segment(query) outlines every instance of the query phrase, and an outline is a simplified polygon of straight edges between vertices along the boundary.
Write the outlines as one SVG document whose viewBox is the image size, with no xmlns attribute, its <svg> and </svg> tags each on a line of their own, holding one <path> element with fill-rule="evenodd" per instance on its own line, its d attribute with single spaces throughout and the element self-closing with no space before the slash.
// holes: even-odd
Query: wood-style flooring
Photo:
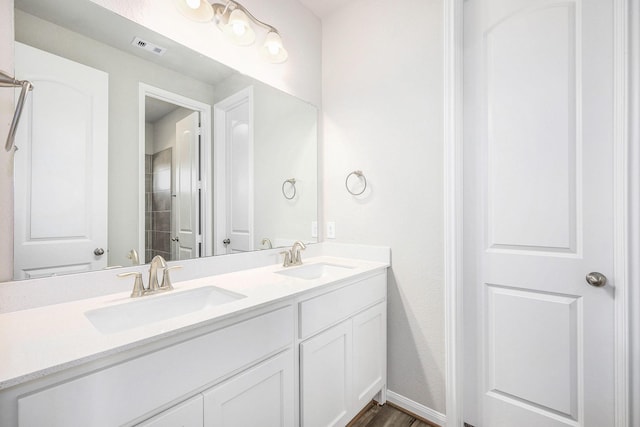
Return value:
<svg viewBox="0 0 640 427">
<path fill-rule="evenodd" d="M 435 427 L 439 427 L 434 424 L 429 423 L 399 409 L 388 403 L 382 406 L 380 406 L 374 403 L 362 412 L 354 420 L 349 423 L 347 427 Z"/>
</svg>

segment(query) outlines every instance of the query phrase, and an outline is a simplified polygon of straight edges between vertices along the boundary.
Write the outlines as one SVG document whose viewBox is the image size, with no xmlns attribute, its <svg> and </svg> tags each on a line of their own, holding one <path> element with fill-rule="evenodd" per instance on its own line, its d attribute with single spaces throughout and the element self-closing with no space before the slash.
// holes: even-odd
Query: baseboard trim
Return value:
<svg viewBox="0 0 640 427">
<path fill-rule="evenodd" d="M 387 390 L 387 401 L 397 406 L 423 418 L 426 420 L 444 427 L 446 423 L 446 416 L 441 413 L 414 401 L 390 390 Z"/>
</svg>

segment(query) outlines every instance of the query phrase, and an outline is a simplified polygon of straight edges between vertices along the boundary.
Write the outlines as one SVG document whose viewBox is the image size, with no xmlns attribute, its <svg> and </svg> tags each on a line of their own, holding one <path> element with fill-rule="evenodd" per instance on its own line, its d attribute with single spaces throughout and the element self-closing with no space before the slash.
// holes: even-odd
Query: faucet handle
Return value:
<svg viewBox="0 0 640 427">
<path fill-rule="evenodd" d="M 160 289 L 165 290 L 172 290 L 174 289 L 171 282 L 170 276 L 169 274 L 170 270 L 183 268 L 182 266 L 178 265 L 177 266 L 173 266 L 165 268 L 164 270 L 162 283 L 160 287 Z"/>
<path fill-rule="evenodd" d="M 294 265 L 301 265 L 302 263 L 301 250 L 305 250 L 306 246 L 303 242 L 298 240 L 298 241 L 294 242 L 294 243 L 290 251 L 291 251 L 291 264 Z"/>
<path fill-rule="evenodd" d="M 284 256 L 283 263 L 283 267 L 289 267 L 291 264 L 291 252 L 288 250 L 284 251 L 279 253 Z"/>
<path fill-rule="evenodd" d="M 134 285 L 131 295 L 131 299 L 132 298 L 143 296 L 145 290 L 142 278 L 142 273 L 138 272 L 126 272 L 117 274 L 117 277 L 122 278 L 130 276 L 135 276 Z"/>
</svg>

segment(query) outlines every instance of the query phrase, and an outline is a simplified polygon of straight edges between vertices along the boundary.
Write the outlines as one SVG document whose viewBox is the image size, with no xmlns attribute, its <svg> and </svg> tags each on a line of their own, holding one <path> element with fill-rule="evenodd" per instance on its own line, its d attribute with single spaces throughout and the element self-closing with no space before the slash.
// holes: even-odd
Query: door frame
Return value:
<svg viewBox="0 0 640 427">
<path fill-rule="evenodd" d="M 138 224 L 139 234 L 138 241 L 139 253 L 142 260 L 146 260 L 145 235 L 145 151 L 145 98 L 149 97 L 177 105 L 181 107 L 200 112 L 201 142 L 202 147 L 199 161 L 202 175 L 201 186 L 201 217 L 203 250 L 200 257 L 213 255 L 212 246 L 213 239 L 212 216 L 212 162 L 211 105 L 175 93 L 140 82 L 139 87 L 139 116 L 138 120 L 139 130 L 139 160 L 138 164 L 139 172 L 139 189 L 138 208 Z"/>
<path fill-rule="evenodd" d="M 640 280 L 640 265 L 632 257 L 640 247 L 640 237 L 637 232 L 640 228 L 640 203 L 637 196 L 631 197 L 628 190 L 640 191 L 640 178 L 637 173 L 640 168 L 640 157 L 636 149 L 632 149 L 631 138 L 638 140 L 640 124 L 638 98 L 640 79 L 634 73 L 640 70 L 638 46 L 632 45 L 633 50 L 629 50 L 631 35 L 640 33 L 639 11 L 630 9 L 631 0 L 614 0 L 614 145 L 614 280 L 616 292 L 615 307 L 615 427 L 629 427 L 631 409 L 635 416 L 640 418 L 640 403 L 630 403 L 631 388 L 630 371 L 638 380 L 638 362 L 631 366 L 640 356 L 637 342 L 631 349 L 630 333 L 635 339 L 640 333 L 637 326 L 633 329 L 630 314 L 640 311 L 640 295 L 629 295 L 629 283 Z M 444 1 L 444 71 L 444 213 L 445 245 L 444 250 L 446 373 L 446 426 L 451 427 L 463 427 L 464 390 L 463 355 L 464 340 L 463 317 L 464 276 L 463 241 L 463 100 L 463 0 Z"/>
<path fill-rule="evenodd" d="M 215 255 L 226 255 L 226 249 L 219 240 L 220 236 L 225 235 L 227 231 L 226 204 L 227 173 L 226 162 L 226 140 L 227 136 L 226 123 L 226 116 L 228 111 L 247 99 L 250 105 L 249 114 L 249 137 L 251 141 L 251 146 L 249 155 L 251 164 L 249 181 L 250 191 L 253 199 L 254 187 L 253 164 L 254 124 L 254 91 L 252 85 L 233 94 L 214 104 L 214 168 L 214 195 L 213 206 L 214 216 L 213 221 L 215 240 L 213 247 Z M 252 202 L 249 214 L 249 222 L 251 226 L 251 231 L 253 235 L 254 214 Z"/>
</svg>

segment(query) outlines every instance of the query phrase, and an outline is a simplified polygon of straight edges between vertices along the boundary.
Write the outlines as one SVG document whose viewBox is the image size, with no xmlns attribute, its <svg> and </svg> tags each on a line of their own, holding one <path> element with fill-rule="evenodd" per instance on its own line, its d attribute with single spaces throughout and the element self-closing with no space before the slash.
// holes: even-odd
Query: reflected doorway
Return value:
<svg viewBox="0 0 640 427">
<path fill-rule="evenodd" d="M 210 106 L 154 88 L 143 93 L 143 134 L 144 184 L 142 213 L 144 224 L 141 238 L 142 258 L 147 264 L 157 254 L 168 260 L 182 260 L 210 255 L 210 228 L 206 223 L 206 217 L 210 214 L 211 198 L 208 191 L 210 180 L 210 134 L 207 130 L 210 116 Z"/>
</svg>

